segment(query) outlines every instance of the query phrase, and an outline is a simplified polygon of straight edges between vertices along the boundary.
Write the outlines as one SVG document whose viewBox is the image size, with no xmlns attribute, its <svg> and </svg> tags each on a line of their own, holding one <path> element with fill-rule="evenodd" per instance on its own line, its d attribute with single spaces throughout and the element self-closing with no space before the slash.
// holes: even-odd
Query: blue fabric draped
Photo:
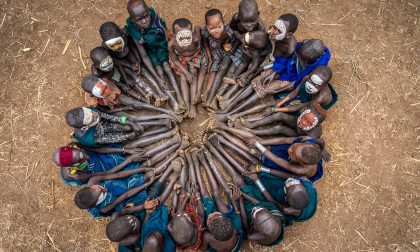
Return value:
<svg viewBox="0 0 420 252">
<path fill-rule="evenodd" d="M 303 140 L 303 138 L 299 137 L 291 144 L 287 144 L 273 145 L 271 148 L 271 152 L 276 155 L 276 156 L 285 160 L 289 160 L 288 148 L 293 144 L 296 143 L 305 143 L 316 144 L 316 141 L 313 139 L 307 139 Z M 263 165 L 273 169 L 288 173 L 292 173 L 290 171 L 280 166 L 271 160 L 265 157 L 262 158 L 263 164 Z M 308 179 L 312 182 L 313 182 L 321 178 L 323 174 L 323 162 L 321 158 L 317 166 L 317 171 L 315 175 L 312 177 Z"/>
</svg>

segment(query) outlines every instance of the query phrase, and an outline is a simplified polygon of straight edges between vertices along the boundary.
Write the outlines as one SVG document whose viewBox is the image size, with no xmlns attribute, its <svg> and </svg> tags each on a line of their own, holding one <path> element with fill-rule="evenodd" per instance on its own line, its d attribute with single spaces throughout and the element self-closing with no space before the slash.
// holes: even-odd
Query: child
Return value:
<svg viewBox="0 0 420 252">
<path fill-rule="evenodd" d="M 182 120 L 181 116 L 176 115 L 173 111 L 157 107 L 150 104 L 139 101 L 132 98 L 124 94 L 121 94 L 121 90 L 117 87 L 114 81 L 107 79 L 101 79 L 93 75 L 88 75 L 83 78 L 81 85 L 83 90 L 88 93 L 85 97 L 86 103 L 90 104 L 95 105 L 97 104 L 109 107 L 112 111 L 116 107 L 121 107 L 125 106 L 136 110 L 140 110 L 145 109 L 158 112 L 165 113 L 172 116 L 176 120 Z M 97 103 L 95 104 L 95 99 Z"/>
<path fill-rule="evenodd" d="M 166 75 L 172 87 L 175 91 L 178 97 L 178 103 L 181 109 L 186 109 L 179 91 L 174 74 L 168 62 L 169 58 L 168 51 L 168 44 L 166 38 L 166 24 L 159 16 L 153 8 L 149 8 L 143 0 L 130 0 L 127 5 L 127 9 L 130 16 L 126 21 L 127 24 L 125 28 L 127 31 L 133 38 L 137 44 L 142 44 L 158 74 L 160 79 L 164 81 L 164 75 Z"/>
<path fill-rule="evenodd" d="M 77 186 L 85 184 L 91 177 L 109 172 L 115 172 L 124 168 L 127 170 L 135 169 L 139 167 L 139 162 L 144 161 L 143 151 L 136 149 L 130 149 L 107 147 L 91 149 L 87 147 L 87 150 L 80 148 L 75 144 L 70 144 L 67 146 L 58 148 L 53 152 L 52 157 L 53 161 L 59 166 L 61 167 L 61 175 L 64 182 L 65 183 L 71 186 Z M 121 156 L 124 152 L 131 155 L 127 157 Z"/>
<path fill-rule="evenodd" d="M 179 18 L 174 21 L 172 27 L 175 38 L 170 40 L 168 48 L 170 57 L 170 63 L 176 74 L 180 76 L 182 95 L 187 107 L 185 114 L 187 117 L 194 118 L 196 115 L 196 102 L 195 100 L 198 86 L 202 86 L 205 78 L 205 74 L 207 70 L 207 61 L 205 56 L 201 49 L 201 43 L 200 27 L 196 26 L 193 33 L 192 28 L 192 24 L 190 20 L 183 18 Z M 188 88 L 187 82 L 190 84 Z"/>
<path fill-rule="evenodd" d="M 274 111 L 277 112 L 294 112 L 306 107 L 311 104 L 316 103 L 320 104 L 323 108 L 327 110 L 331 108 L 338 100 L 338 96 L 335 90 L 329 82 L 332 77 L 332 72 L 328 66 L 320 66 L 315 68 L 312 72 L 303 78 L 301 82 L 294 91 L 293 91 L 283 99 L 275 106 Z M 298 100 L 300 104 L 296 105 L 291 105 L 284 107 L 281 106 L 290 101 Z"/>
<path fill-rule="evenodd" d="M 241 0 L 239 4 L 239 8 L 238 12 L 234 14 L 230 22 L 230 26 L 231 26 L 233 30 L 238 31 L 242 35 L 248 32 L 255 31 L 261 31 L 266 32 L 265 27 L 259 14 L 258 6 L 256 0 Z"/>
<path fill-rule="evenodd" d="M 204 44 L 207 56 L 208 56 L 209 69 L 210 73 L 206 87 L 202 96 L 203 102 L 208 106 L 212 103 L 215 92 L 232 62 L 234 69 L 239 66 L 242 57 L 240 47 L 241 42 L 240 40 L 241 36 L 234 32 L 228 24 L 224 24 L 223 17 L 221 11 L 217 9 L 211 9 L 206 12 L 205 17 L 206 27 L 201 32 L 201 34 L 204 39 Z"/>
<path fill-rule="evenodd" d="M 113 212 L 122 210 L 121 209 L 129 202 L 135 205 L 143 204 L 147 197 L 147 193 L 144 189 L 151 185 L 155 180 L 154 171 L 152 176 L 146 175 L 150 178 L 149 181 L 145 182 L 145 176 L 139 172 L 144 172 L 145 168 L 138 168 L 136 169 L 127 171 L 123 171 L 114 174 L 100 175 L 91 178 L 86 186 L 77 192 L 74 198 L 76 206 L 81 209 L 86 209 L 94 218 L 98 218 L 110 216 Z"/>
<path fill-rule="evenodd" d="M 66 120 L 67 124 L 75 129 L 74 133 L 72 137 L 83 146 L 90 147 L 99 147 L 100 145 L 120 143 L 127 140 L 136 138 L 144 130 L 134 122 L 130 120 L 125 116 L 117 116 L 97 111 L 97 109 L 89 107 L 79 107 L 68 111 L 66 114 Z"/>
</svg>

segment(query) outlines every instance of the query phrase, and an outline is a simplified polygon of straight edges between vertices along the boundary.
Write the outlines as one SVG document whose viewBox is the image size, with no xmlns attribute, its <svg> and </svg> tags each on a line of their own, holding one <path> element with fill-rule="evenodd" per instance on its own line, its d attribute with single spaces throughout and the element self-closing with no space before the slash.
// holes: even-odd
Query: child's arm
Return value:
<svg viewBox="0 0 420 252">
<path fill-rule="evenodd" d="M 302 176 L 295 175 L 280 171 L 272 169 L 269 168 L 259 164 L 258 163 L 255 167 L 255 171 L 258 173 L 259 172 L 263 172 L 279 177 L 284 179 L 291 178 L 299 178 Z"/>
<path fill-rule="evenodd" d="M 291 105 L 283 107 L 275 108 L 275 112 L 286 112 L 284 113 L 291 112 L 295 112 L 312 104 L 314 102 L 313 100 L 308 102 L 295 105 Z"/>
<path fill-rule="evenodd" d="M 207 38 L 203 37 L 202 39 L 204 46 L 205 51 L 206 53 L 208 64 L 208 68 L 207 72 L 209 73 L 212 65 L 212 56 L 209 45 L 208 40 Z"/>
<path fill-rule="evenodd" d="M 298 138 L 296 137 L 275 137 L 277 138 L 272 138 L 264 140 L 259 140 L 258 142 L 264 145 L 274 145 L 287 144 L 291 144 Z"/>
<path fill-rule="evenodd" d="M 143 63 L 146 68 L 152 75 L 157 81 L 161 80 L 154 67 L 147 53 L 142 44 L 135 42 L 135 44 L 139 53 Z"/>
<path fill-rule="evenodd" d="M 131 176 L 131 175 L 139 173 L 146 172 L 155 168 L 142 167 L 136 169 L 118 172 L 119 173 L 113 173 L 107 174 L 103 173 L 100 175 L 96 174 L 96 176 L 90 178 L 88 182 L 88 185 L 95 185 L 102 181 L 107 180 L 112 180 L 124 178 Z"/>
<path fill-rule="evenodd" d="M 288 95 L 278 103 L 275 107 L 275 112 L 279 112 L 277 110 L 287 102 L 293 100 L 298 94 L 301 87 L 301 85 L 303 85 L 309 77 L 305 76 L 302 80 L 300 84 Z"/>
<path fill-rule="evenodd" d="M 270 151 L 266 149 L 266 150 L 262 152 L 263 155 L 278 165 L 292 172 L 293 173 L 300 175 L 306 175 L 306 170 L 305 166 L 301 165 L 295 165 L 288 162 L 288 161 L 278 157 Z"/>
<path fill-rule="evenodd" d="M 286 206 L 281 204 L 275 200 L 265 187 L 259 177 L 258 174 L 254 173 L 251 173 L 247 175 L 255 184 L 263 195 L 267 200 L 268 201 L 274 204 L 281 209 L 282 209 L 288 206 Z"/>
<path fill-rule="evenodd" d="M 168 46 L 168 50 L 171 61 L 175 64 L 177 68 L 181 70 L 185 76 L 189 79 L 193 77 L 189 72 L 182 64 L 178 59 L 178 58 L 175 52 L 175 43 L 176 43 L 175 39 L 173 39 L 169 42 Z"/>
<path fill-rule="evenodd" d="M 241 197 L 239 201 L 240 207 L 240 213 L 242 214 L 240 214 L 242 222 L 245 232 L 246 233 L 250 232 L 249 231 L 249 229 L 247 217 L 244 204 L 243 198 Z"/>
</svg>

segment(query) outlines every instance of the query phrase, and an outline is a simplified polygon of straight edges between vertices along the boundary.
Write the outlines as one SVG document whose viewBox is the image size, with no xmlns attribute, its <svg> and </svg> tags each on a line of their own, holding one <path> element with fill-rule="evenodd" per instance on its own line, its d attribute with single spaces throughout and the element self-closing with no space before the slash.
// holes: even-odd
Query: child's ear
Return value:
<svg viewBox="0 0 420 252">
<path fill-rule="evenodd" d="M 180 29 L 180 26 L 177 24 L 175 24 L 174 27 L 176 29 Z"/>
</svg>

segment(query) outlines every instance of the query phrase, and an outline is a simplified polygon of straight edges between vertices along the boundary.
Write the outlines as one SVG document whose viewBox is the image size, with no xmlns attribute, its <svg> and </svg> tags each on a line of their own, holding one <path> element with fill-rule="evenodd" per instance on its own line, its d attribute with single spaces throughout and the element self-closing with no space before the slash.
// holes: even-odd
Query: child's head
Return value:
<svg viewBox="0 0 420 252">
<path fill-rule="evenodd" d="M 171 221 L 168 224 L 168 230 L 174 240 L 177 244 L 182 246 L 189 245 L 194 239 L 197 233 L 195 226 L 191 220 L 190 216 L 184 212 L 180 213 L 178 213 L 173 216 Z"/>
<path fill-rule="evenodd" d="M 103 202 L 105 200 L 107 192 L 106 188 L 103 187 L 98 185 L 92 185 L 83 188 L 77 192 L 74 199 L 75 201 L 76 206 L 80 208 L 81 209 L 88 209 L 96 206 Z"/>
<path fill-rule="evenodd" d="M 258 19 L 259 15 L 258 6 L 255 0 L 241 0 L 239 6 L 239 10 L 238 14 L 239 20 L 242 25 L 247 32 L 250 32 L 254 30 L 258 25 Z"/>
<path fill-rule="evenodd" d="M 102 39 L 104 44 L 112 51 L 126 54 L 129 50 L 127 44 L 127 43 L 123 37 L 122 32 L 118 25 L 112 22 L 105 22 L 107 23 L 103 23 L 100 27 L 100 35 Z"/>
<path fill-rule="evenodd" d="M 174 21 L 172 26 L 173 34 L 175 35 L 176 41 L 179 46 L 186 47 L 191 45 L 193 36 L 192 33 L 192 25 L 191 21 L 185 18 L 179 18 Z"/>
<path fill-rule="evenodd" d="M 305 89 L 307 93 L 312 94 L 317 94 L 320 90 L 326 86 L 331 79 L 332 77 L 332 73 L 331 69 L 327 66 L 319 66 L 310 73 L 308 78 L 305 83 Z"/>
<path fill-rule="evenodd" d="M 221 37 L 224 31 L 224 23 L 222 14 L 220 10 L 218 9 L 209 9 L 205 14 L 205 18 L 206 26 L 210 36 L 213 38 L 218 39 Z"/>
<path fill-rule="evenodd" d="M 245 46 L 253 48 L 260 49 L 265 48 L 268 42 L 268 38 L 267 34 L 263 31 L 251 31 L 253 32 L 248 32 L 244 34 L 244 36 Z"/>
<path fill-rule="evenodd" d="M 270 34 L 270 39 L 278 41 L 291 37 L 293 33 L 297 30 L 298 24 L 298 20 L 296 16 L 290 13 L 288 13 L 280 16 L 275 22 L 274 26 L 271 27 L 269 32 Z"/>
<path fill-rule="evenodd" d="M 145 252 L 159 252 L 163 251 L 163 246 L 164 242 L 163 237 L 161 233 L 156 231 L 157 232 L 154 232 L 150 233 L 144 242 L 143 249 L 142 251 Z"/>
<path fill-rule="evenodd" d="M 305 131 L 309 131 L 316 127 L 320 124 L 326 119 L 327 115 L 327 110 L 323 109 L 321 105 L 317 103 L 313 103 L 302 112 L 299 116 L 297 120 L 297 126 L 303 130 Z"/>
<path fill-rule="evenodd" d="M 288 152 L 289 156 L 292 161 L 306 165 L 314 165 L 318 163 L 321 159 L 322 158 L 321 154 L 321 150 L 318 144 L 302 143 L 294 143 L 296 144 L 292 144 L 288 149 Z"/>
<path fill-rule="evenodd" d="M 69 110 L 66 114 L 66 121 L 69 126 L 76 128 L 81 128 L 87 126 L 93 126 L 97 124 L 99 122 L 100 118 L 98 113 L 88 108 L 84 107 L 78 107 L 80 108 L 76 108 Z"/>
<path fill-rule="evenodd" d="M 252 213 L 251 217 L 254 224 L 254 227 L 257 232 L 263 236 L 260 239 L 256 240 L 259 244 L 264 245 L 269 245 L 272 243 L 281 235 L 283 227 L 282 226 L 279 219 L 275 217 L 272 213 L 265 208 L 261 207 L 255 207 L 252 209 Z"/>
<path fill-rule="evenodd" d="M 52 155 L 52 159 L 54 163 L 61 167 L 69 167 L 80 164 L 86 161 L 87 159 L 87 155 L 85 151 L 81 149 L 67 146 L 65 147 L 60 147 L 55 150 Z"/>
<path fill-rule="evenodd" d="M 140 232 L 141 223 L 138 218 L 132 215 L 126 215 L 113 220 L 107 224 L 106 230 L 106 234 L 109 240 L 115 242 L 119 242 L 123 246 L 127 246 L 131 245 L 135 243 L 139 240 L 140 236 L 139 232 Z"/>
<path fill-rule="evenodd" d="M 310 40 L 306 40 L 302 41 L 302 44 L 298 51 L 298 57 L 304 64 L 309 65 L 315 63 L 324 53 L 326 49 L 325 45 L 324 44 L 321 40 L 317 39 L 308 39 Z"/>
<path fill-rule="evenodd" d="M 233 229 L 231 221 L 226 217 L 224 216 L 219 212 L 214 212 L 208 216 L 207 222 L 208 230 L 213 236 L 216 240 L 221 241 L 226 241 L 230 239 L 232 237 L 233 233 Z"/>
<path fill-rule="evenodd" d="M 93 95 L 98 98 L 102 98 L 108 96 L 111 92 L 107 83 L 103 80 L 94 75 L 87 75 L 82 79 L 81 86 L 84 91 Z"/>
<path fill-rule="evenodd" d="M 100 71 L 105 72 L 109 72 L 113 70 L 114 66 L 113 61 L 107 50 L 103 47 L 99 46 L 90 51 L 90 57 L 95 67 L 99 69 Z"/>
<path fill-rule="evenodd" d="M 129 0 L 127 5 L 127 9 L 129 14 L 131 18 L 138 28 L 143 29 L 147 29 L 151 22 L 151 17 L 149 9 L 146 3 L 142 0 Z"/>
<path fill-rule="evenodd" d="M 306 188 L 301 182 L 300 180 L 292 178 L 288 178 L 285 183 L 284 189 L 286 194 L 285 198 L 289 205 L 293 208 L 298 210 L 302 210 L 308 206 L 310 199 L 309 194 Z"/>
</svg>

